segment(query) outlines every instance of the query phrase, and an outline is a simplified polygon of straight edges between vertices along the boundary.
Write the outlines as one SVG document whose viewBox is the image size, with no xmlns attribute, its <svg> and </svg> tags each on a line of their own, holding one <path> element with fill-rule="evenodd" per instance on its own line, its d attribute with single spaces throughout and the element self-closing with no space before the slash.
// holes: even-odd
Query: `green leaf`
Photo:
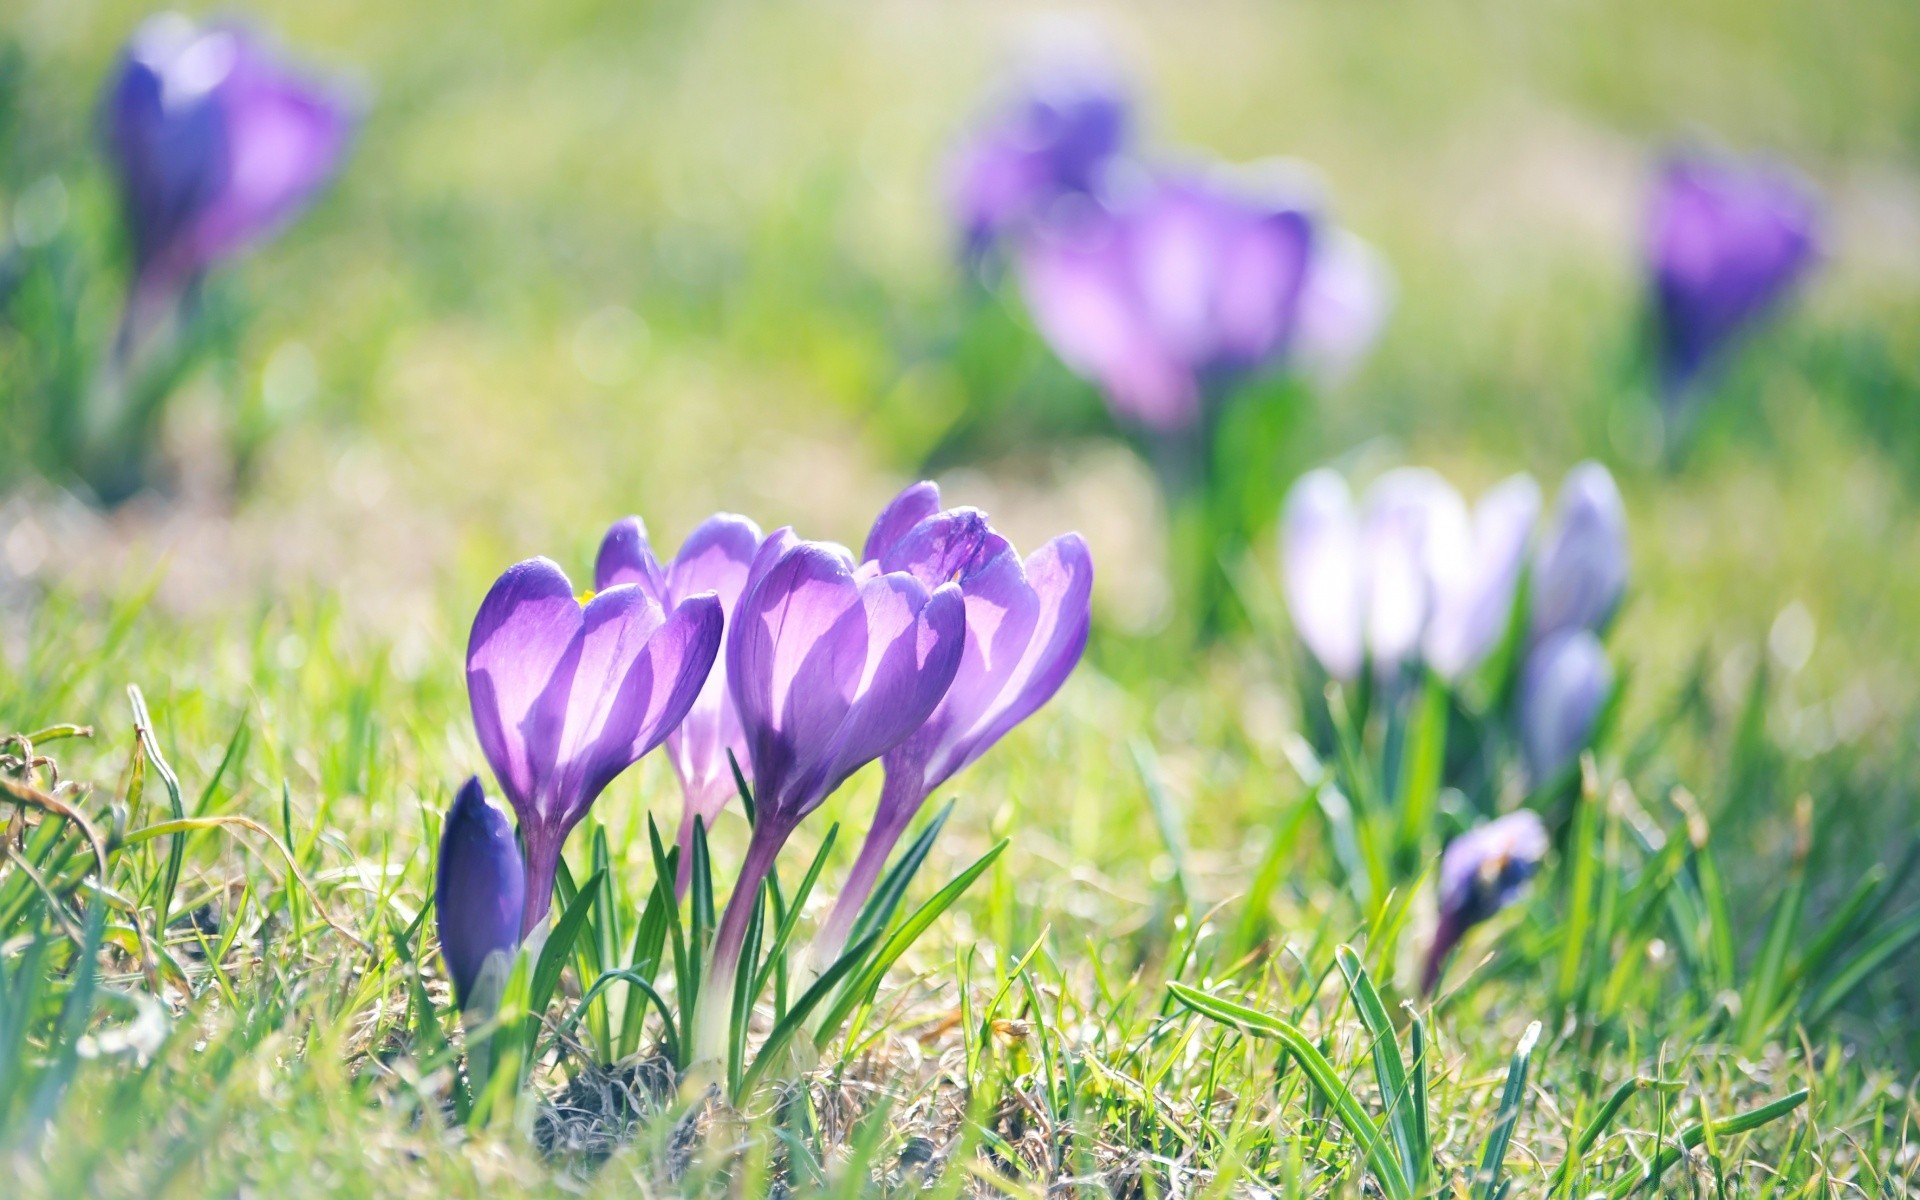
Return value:
<svg viewBox="0 0 1920 1200">
<path fill-rule="evenodd" d="M 1338 1072 L 1306 1035 L 1289 1022 L 1171 980 L 1168 986 L 1175 998 L 1196 1013 L 1250 1034 L 1278 1039 L 1301 1067 L 1323 1100 L 1332 1107 L 1349 1134 L 1358 1142 L 1381 1189 L 1393 1200 L 1411 1200 L 1413 1190 L 1389 1152 L 1384 1136 L 1353 1092 L 1342 1081 Z"/>
<path fill-rule="evenodd" d="M 756 996 L 762 994 L 778 963 L 782 960 L 806 903 L 824 867 L 837 837 L 840 826 L 836 821 L 829 829 L 820 847 L 790 902 L 786 902 L 769 949 L 752 986 L 752 994 Z"/>
<path fill-rule="evenodd" d="M 1677 1093 L 1685 1086 L 1677 1082 L 1658 1081 L 1636 1076 L 1622 1083 L 1609 1097 L 1592 1119 L 1583 1129 L 1574 1146 L 1563 1159 L 1551 1177 L 1547 1189 L 1550 1194 L 1559 1190 L 1569 1180 L 1571 1172 L 1581 1159 L 1596 1143 L 1620 1111 L 1636 1092 L 1644 1088 Z"/>
<path fill-rule="evenodd" d="M 1347 945 L 1336 947 L 1335 958 L 1363 1024 L 1371 1038 L 1370 1050 L 1382 1101 L 1387 1110 L 1386 1118 L 1405 1180 L 1418 1191 L 1430 1166 L 1430 1158 L 1419 1141 L 1418 1121 L 1413 1110 L 1404 1063 L 1396 1040 L 1397 1033 L 1374 985 L 1355 951 Z"/>
<path fill-rule="evenodd" d="M 1537 1021 L 1530 1024 L 1517 1045 L 1511 1060 L 1507 1078 L 1493 1128 L 1489 1131 L 1484 1145 L 1479 1172 L 1478 1200 L 1497 1200 L 1506 1191 L 1500 1180 L 1505 1158 L 1525 1097 L 1526 1081 L 1531 1057 L 1541 1031 L 1541 1023 Z"/>
<path fill-rule="evenodd" d="M 1423 859 L 1432 830 L 1444 765 L 1448 735 L 1449 698 L 1446 684 L 1437 674 L 1428 671 L 1402 752 L 1397 807 L 1399 815 L 1398 854 L 1401 873 L 1411 873 Z"/>
<path fill-rule="evenodd" d="M 590 877 L 556 924 L 541 952 L 531 978 L 527 1006 L 529 1028 L 526 1041 L 530 1058 L 540 1020 L 557 986 L 561 973 L 590 914 L 601 875 L 597 872 Z"/>
<path fill-rule="evenodd" d="M 1804 1088 L 1774 1102 L 1709 1126 L 1705 1123 L 1694 1123 L 1662 1147 L 1643 1175 L 1629 1175 L 1615 1182 L 1608 1192 L 1609 1200 L 1622 1200 L 1637 1190 L 1643 1189 L 1651 1193 L 1667 1169 L 1710 1136 L 1717 1138 L 1731 1137 L 1757 1129 L 1796 1110 L 1807 1100 L 1809 1093 Z"/>
<path fill-rule="evenodd" d="M 1797 856 L 1775 906 L 1761 952 L 1754 965 L 1748 986 L 1743 997 L 1738 1043 L 1751 1051 L 1771 1033 L 1771 1021 L 1780 1007 L 1789 954 L 1797 934 L 1805 896 L 1806 878 L 1803 857 Z"/>
<path fill-rule="evenodd" d="M 145 757 L 159 776 L 167 793 L 172 818 L 176 821 L 185 819 L 186 813 L 178 780 L 159 748 L 153 725 L 143 694 L 137 685 L 129 685 L 127 691 L 139 744 Z M 157 925 L 162 928 L 166 926 L 184 862 L 187 834 L 183 829 L 171 836 L 167 863 L 155 903 Z M 288 892 L 290 899 L 294 890 L 289 886 Z"/>
<path fill-rule="evenodd" d="M 752 1063 L 735 1085 L 733 1096 L 737 1102 L 747 1096 L 760 1078 L 786 1049 L 794 1036 L 805 1024 L 809 1016 L 826 998 L 871 952 L 880 935 L 876 934 L 852 946 L 801 996 L 772 1030 Z"/>
<path fill-rule="evenodd" d="M 1893 921 L 1877 936 L 1833 972 L 1831 980 L 1806 1008 L 1805 1019 L 1810 1025 L 1823 1020 L 1857 988 L 1889 960 L 1920 939 L 1920 910 L 1915 910 Z"/>
<path fill-rule="evenodd" d="M 1005 849 L 1009 841 L 1002 839 L 900 924 L 885 941 L 857 975 L 851 976 L 818 1027 L 818 1038 L 823 1044 L 830 1039 L 858 1006 L 879 987 L 888 969 L 939 916 L 954 903 Z"/>
</svg>

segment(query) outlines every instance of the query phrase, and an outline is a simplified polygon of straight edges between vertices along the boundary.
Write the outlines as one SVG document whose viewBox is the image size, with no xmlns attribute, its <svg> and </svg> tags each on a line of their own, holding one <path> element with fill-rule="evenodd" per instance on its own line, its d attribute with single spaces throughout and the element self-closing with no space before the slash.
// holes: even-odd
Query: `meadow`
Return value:
<svg viewBox="0 0 1920 1200">
<path fill-rule="evenodd" d="M 249 5 L 299 55 L 347 78 L 361 116 L 339 178 L 285 234 L 209 276 L 200 302 L 219 345 L 172 385 L 148 487 L 108 507 L 47 466 L 43 396 L 75 369 L 20 324 L 0 325 L 0 737 L 0 931 L 0 1166 L 17 1196 L 351 1195 L 1908 1196 L 1919 1190 L 1920 774 L 1920 8 L 1893 0 L 1382 4 L 992 5 L 676 3 L 390 4 Z M 569 842 L 562 897 L 602 895 L 534 1022 L 525 1088 L 472 1097 L 431 903 L 442 820 L 463 780 L 488 774 L 463 675 L 469 624 L 493 580 L 517 560 L 549 555 L 583 588 L 609 523 L 639 513 L 663 549 L 721 509 L 857 548 L 888 498 L 925 477 L 1026 549 L 1077 529 L 1095 562 L 1090 642 L 1060 694 L 933 797 L 953 804 L 898 917 L 992 854 L 821 1046 L 780 1059 L 751 1089 L 677 1088 L 659 1049 L 689 976 L 629 961 L 681 801 L 661 753 L 615 778 Z M 1392 265 L 1395 306 L 1365 363 L 1331 386 L 1277 375 L 1248 393 L 1271 420 L 1240 448 L 1246 528 L 1219 629 L 1195 630 L 1172 515 L 1143 443 L 1047 346 L 1013 278 L 962 266 L 941 179 L 1024 38 L 1094 29 L 1130 77 L 1147 140 L 1235 161 L 1291 156 L 1313 165 L 1333 213 Z M 1459 795 L 1422 784 L 1402 740 L 1445 725 L 1344 729 L 1288 614 L 1277 530 L 1289 484 L 1326 462 L 1359 480 L 1398 464 L 1432 465 L 1471 496 L 1521 470 L 1547 490 L 1589 458 L 1611 469 L 1627 509 L 1631 582 L 1605 638 L 1618 686 L 1592 751 L 1553 788 L 1489 784 L 1488 802 L 1547 814 L 1554 847 L 1528 893 L 1465 937 L 1432 995 L 1420 989 L 1443 830 L 1470 820 Z M 1642 213 L 1662 149 L 1697 132 L 1792 162 L 1820 188 L 1827 252 L 1807 284 L 1728 359 L 1681 454 L 1651 427 Z M 74 328 L 111 325 L 128 256 L 98 135 L 100 82 L 147 8 L 97 0 L 17 0 L 0 13 L 0 221 L 18 246 L 72 254 Z M 817 926 L 881 794 L 870 767 L 802 822 L 779 869 L 788 896 L 838 821 L 802 930 Z M 737 803 L 710 830 L 718 900 L 750 838 Z M 1414 796 L 1442 810 L 1390 856 L 1368 840 Z M 746 1020 L 757 1044 L 794 997 L 781 992 Z M 673 997 L 649 1008 L 619 965 Z"/>
</svg>

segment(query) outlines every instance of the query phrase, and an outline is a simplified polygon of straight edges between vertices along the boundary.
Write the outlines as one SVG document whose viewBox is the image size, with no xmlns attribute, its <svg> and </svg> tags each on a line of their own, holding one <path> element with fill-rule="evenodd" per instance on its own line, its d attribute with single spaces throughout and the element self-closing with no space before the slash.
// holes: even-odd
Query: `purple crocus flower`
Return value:
<svg viewBox="0 0 1920 1200">
<path fill-rule="evenodd" d="M 745 935 L 762 884 L 792 830 L 858 768 L 898 746 L 925 722 L 955 679 L 965 642 L 966 614 L 961 588 L 950 581 L 930 589 L 910 572 L 859 569 L 844 547 L 801 540 L 784 528 L 763 541 L 727 634 L 726 661 L 729 687 L 745 733 L 755 786 L 755 824 L 739 875 L 716 933 L 708 975 L 697 1000 L 692 1040 L 695 1061 L 715 1061 L 724 1051 L 727 1017 Z"/>
<path fill-rule="evenodd" d="M 1521 744 L 1530 777 L 1537 786 L 1548 783 L 1572 766 L 1580 751 L 1590 743 L 1600 715 L 1613 691 L 1613 671 L 1600 640 L 1591 630 L 1574 627 L 1554 633 L 1531 650 L 1522 675 L 1518 699 Z"/>
<path fill-rule="evenodd" d="M 1680 398 L 1742 332 L 1777 304 L 1811 270 L 1820 253 L 1819 212 L 1813 189 L 1800 175 L 1783 165 L 1693 153 L 1671 155 L 1660 173 L 1650 206 L 1648 236 L 1652 290 L 1658 325 L 1658 351 L 1663 384 L 1670 401 Z"/>
<path fill-rule="evenodd" d="M 520 941 L 525 895 L 525 876 L 519 848 L 505 813 L 488 801 L 478 777 L 470 777 L 459 791 L 445 821 L 436 875 L 435 914 L 441 950 L 461 1009 L 476 1003 L 485 1008 L 497 999 Z"/>
<path fill-rule="evenodd" d="M 1111 72 L 1052 64 L 1034 73 L 1034 78 L 960 149 L 951 172 L 951 201 L 968 260 L 978 262 L 1003 235 L 1041 217 L 1063 197 L 1094 195 L 1109 164 L 1124 151 L 1131 132 L 1131 106 L 1125 90 Z"/>
<path fill-rule="evenodd" d="M 1533 641 L 1538 642 L 1558 631 L 1574 629 L 1601 630 L 1617 606 L 1626 586 L 1628 567 L 1626 514 L 1618 487 L 1605 466 L 1589 460 L 1577 465 L 1567 474 L 1555 503 L 1551 523 L 1536 553 L 1531 574 L 1531 628 Z"/>
<path fill-rule="evenodd" d="M 581 603 L 566 575 L 549 559 L 537 558 L 518 563 L 500 577 L 481 604 L 471 632 L 466 665 L 470 703 L 481 747 L 519 820 L 528 858 L 523 937 L 541 925 L 549 911 L 554 878 L 564 839 L 611 781 L 660 742 L 680 723 L 696 700 L 721 644 L 723 619 L 720 600 L 710 593 L 687 598 L 669 610 L 636 584 L 614 586 Z"/>
<path fill-rule="evenodd" d="M 1468 831 L 1449 843 L 1442 855 L 1438 886 L 1439 921 L 1423 969 L 1423 992 L 1432 993 L 1447 956 L 1468 930 L 1518 900 L 1544 860 L 1549 847 L 1548 835 L 1539 816 L 1523 808 Z"/>
<path fill-rule="evenodd" d="M 343 91 L 287 63 L 257 34 L 235 25 L 198 26 L 176 13 L 149 18 L 134 34 L 108 82 L 104 103 L 107 140 L 133 245 L 136 296 L 158 299 L 177 292 L 215 263 L 275 233 L 310 202 L 339 166 L 355 121 Z"/>
<path fill-rule="evenodd" d="M 1515 476 L 1487 491 L 1470 514 L 1457 491 L 1434 471 L 1402 467 L 1380 476 L 1357 508 L 1344 478 L 1325 468 L 1304 475 L 1289 492 L 1281 524 L 1285 595 L 1303 643 L 1332 678 L 1352 683 L 1370 658 L 1380 676 L 1391 679 L 1409 664 L 1422 659 L 1445 679 L 1458 679 L 1482 662 L 1505 634 L 1538 505 L 1538 490 L 1529 477 Z"/>
<path fill-rule="evenodd" d="M 640 586 L 665 610 L 697 594 L 709 591 L 717 596 L 726 622 L 732 620 L 763 536 L 758 526 L 746 517 L 724 513 L 708 518 L 689 535 L 670 564 L 663 568 L 651 551 L 643 521 L 630 516 L 611 527 L 602 542 L 596 564 L 596 587 L 602 590 L 628 582 Z M 684 803 L 678 838 L 681 851 L 677 892 L 684 897 L 689 879 L 693 826 L 697 817 L 708 830 L 738 790 L 731 770 L 734 761 L 751 784 L 751 765 L 741 724 L 730 695 L 724 658 L 718 658 L 684 720 L 666 738 L 665 747 L 682 787 Z"/>
<path fill-rule="evenodd" d="M 1014 548 L 989 526 L 986 515 L 971 507 L 941 511 L 938 485 L 924 481 L 902 491 L 877 518 L 863 552 L 869 568 L 906 572 L 928 587 L 956 583 L 965 599 L 965 649 L 951 687 L 920 729 L 884 755 L 885 784 L 874 820 L 850 876 L 810 950 L 811 966 L 821 972 L 837 957 L 894 846 L 927 797 L 1050 699 L 1076 666 L 1088 638 L 1093 567 L 1085 541 L 1074 532 L 1055 537 L 1022 562 Z"/>
<path fill-rule="evenodd" d="M 1163 433 L 1195 427 L 1208 389 L 1273 363 L 1289 346 L 1314 237 L 1312 218 L 1294 200 L 1257 193 L 1217 174 L 1189 173 L 1155 177 L 1140 193 L 1107 206 L 1091 205 L 1022 239 L 1018 260 L 1024 294 L 1036 325 L 1068 367 L 1099 385 L 1120 417 Z"/>
</svg>

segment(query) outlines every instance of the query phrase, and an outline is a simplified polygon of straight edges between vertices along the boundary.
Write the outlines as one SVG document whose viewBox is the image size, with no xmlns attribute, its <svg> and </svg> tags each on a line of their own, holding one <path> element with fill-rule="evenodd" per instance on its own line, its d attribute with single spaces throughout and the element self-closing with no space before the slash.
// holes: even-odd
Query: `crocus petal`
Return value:
<svg viewBox="0 0 1920 1200">
<path fill-rule="evenodd" d="M 870 649 L 860 692 L 833 744 L 822 798 L 840 785 L 852 772 L 897 746 L 922 726 L 950 688 L 964 652 L 967 630 L 964 598 L 957 584 L 947 583 L 928 593 L 907 575 L 887 574 L 861 585 L 861 605 L 865 613 Z"/>
<path fill-rule="evenodd" d="M 1058 691 L 1079 661 L 1089 635 L 1093 566 L 1089 550 L 1079 534 L 1064 534 L 1044 544 L 1023 565 L 1009 555 L 963 585 L 968 643 L 950 689 L 924 726 L 900 747 L 900 752 L 923 762 L 922 797 L 976 760 L 998 740 L 1042 706 Z"/>
<path fill-rule="evenodd" d="M 119 184 L 125 217 L 132 236 L 136 269 L 144 271 L 163 257 L 173 257 L 194 217 L 211 203 L 228 171 L 227 127 L 223 112 L 212 97 L 213 87 L 231 66 L 223 60 L 208 61 L 208 47 L 190 55 L 200 35 L 194 24 L 178 14 L 162 14 L 143 23 L 130 40 L 110 80 L 104 105 L 106 137 Z"/>
<path fill-rule="evenodd" d="M 1359 520 L 1347 482 L 1336 472 L 1322 468 L 1301 477 L 1289 491 L 1282 520 L 1283 587 L 1297 634 L 1330 677 L 1349 682 L 1359 678 L 1365 654 L 1363 638 L 1363 583 Z"/>
<path fill-rule="evenodd" d="M 1023 296 L 1036 326 L 1068 369 L 1098 384 L 1119 416 L 1154 429 L 1171 430 L 1189 426 L 1199 415 L 1199 382 L 1191 364 L 1180 358 L 1173 343 L 1161 337 L 1142 299 L 1127 227 L 1110 213 L 1091 213 L 1072 223 L 1058 223 L 1023 240 L 1018 261 Z"/>
<path fill-rule="evenodd" d="M 719 657 L 685 718 L 668 737 L 667 750 L 681 779 L 689 804 L 709 824 L 735 791 L 729 754 L 751 782 L 751 767 L 742 729 L 728 689 L 724 657 Z M 732 514 L 716 514 L 690 533 L 668 570 L 669 592 L 677 598 L 703 591 L 715 593 L 726 621 L 732 621 L 761 541 L 760 529 L 751 520 Z"/>
<path fill-rule="evenodd" d="M 563 828 L 570 828 L 612 779 L 656 746 L 682 720 L 702 687 L 721 642 L 723 619 L 718 599 L 710 593 L 689 598 L 664 617 L 657 603 L 636 585 L 620 585 L 596 595 L 584 608 L 571 671 L 557 675 L 546 702 L 564 704 L 564 729 L 561 742 L 562 775 L 557 790 L 565 807 L 555 815 Z"/>
<path fill-rule="evenodd" d="M 940 495 L 938 485 L 930 481 L 920 481 L 902 490 L 881 512 L 874 522 L 863 550 L 863 561 L 878 560 L 916 526 L 940 510 Z"/>
<path fill-rule="evenodd" d="M 1453 559 L 1437 561 L 1435 609 L 1424 640 L 1427 660 L 1441 676 L 1454 680 L 1482 662 L 1507 632 L 1521 572 L 1540 505 L 1539 486 L 1527 475 L 1516 475 L 1489 490 L 1474 508 L 1471 549 Z"/>
<path fill-rule="evenodd" d="M 1568 473 L 1556 500 L 1552 523 L 1535 557 L 1531 582 L 1531 631 L 1536 642 L 1555 632 L 1575 628 L 1599 630 L 1613 612 L 1626 586 L 1628 567 L 1626 514 L 1618 488 L 1606 467 L 1592 461 L 1580 463 Z"/>
<path fill-rule="evenodd" d="M 1433 608 L 1436 565 L 1457 560 L 1470 542 L 1470 519 L 1458 492 L 1435 472 L 1422 468 L 1400 468 L 1385 474 L 1368 490 L 1362 522 L 1368 645 L 1377 671 L 1390 674 L 1412 659 L 1420 648 Z"/>
<path fill-rule="evenodd" d="M 1648 242 L 1663 377 L 1671 397 L 1687 387 L 1746 329 L 1777 304 L 1811 270 L 1820 254 L 1819 210 L 1813 189 L 1794 170 L 1775 164 L 1694 153 L 1672 155 L 1661 172 L 1650 204 Z"/>
<path fill-rule="evenodd" d="M 1537 785 L 1548 782 L 1569 768 L 1591 739 L 1598 719 L 1613 690 L 1613 671 L 1600 640 L 1587 629 L 1574 628 L 1553 635 L 1533 648 L 1523 673 L 1519 698 L 1521 741 L 1530 776 Z"/>
<path fill-rule="evenodd" d="M 557 759 L 565 707 L 542 701 L 573 642 L 581 624 L 580 608 L 567 577 L 552 560 L 537 558 L 514 565 L 494 584 L 476 615 L 468 644 L 467 675 L 471 708 L 482 750 L 509 800 L 526 821 L 536 807 L 540 787 L 553 772 Z"/>
<path fill-rule="evenodd" d="M 199 257 L 210 262 L 233 253 L 280 228 L 311 201 L 338 168 L 354 126 L 351 110 L 340 94 L 276 62 L 262 45 L 239 33 L 238 54 L 230 76 L 220 91 L 227 118 L 229 161 L 227 184 L 198 222 L 195 235 Z"/>
<path fill-rule="evenodd" d="M 651 548 L 644 522 L 638 516 L 629 516 L 613 524 L 603 538 L 595 562 L 595 590 L 600 591 L 622 584 L 637 584 L 663 609 L 670 604 L 672 597 L 666 585 L 665 574 Z"/>
<path fill-rule="evenodd" d="M 882 573 L 898 571 L 913 575 L 929 590 L 949 581 L 962 581 L 986 569 L 989 564 L 1000 558 L 1015 559 L 1010 544 L 991 529 L 985 514 L 976 508 L 966 507 L 943 511 L 919 523 L 896 541 L 877 561 Z"/>
<path fill-rule="evenodd" d="M 518 945 L 525 897 L 525 878 L 519 849 L 506 815 L 487 800 L 478 777 L 472 777 L 458 792 L 444 824 L 436 875 L 435 916 L 441 949 L 459 1003 L 463 1009 L 475 998 L 476 985 L 493 959 L 499 984 L 505 983 L 506 967 Z"/>
<path fill-rule="evenodd" d="M 1357 369 L 1378 339 L 1395 305 L 1394 275 L 1383 257 L 1365 242 L 1345 229 L 1327 228 L 1319 236 L 1300 298 L 1293 353 L 1302 369 L 1328 386 L 1340 384 Z"/>
<path fill-rule="evenodd" d="M 1050 62 L 1034 72 L 1018 96 L 958 151 L 950 175 L 950 199 L 968 256 L 976 260 L 1003 234 L 1041 217 L 1062 197 L 1094 192 L 1108 166 L 1123 150 L 1130 134 L 1131 116 L 1125 89 L 1109 70 L 1071 68 Z"/>
</svg>

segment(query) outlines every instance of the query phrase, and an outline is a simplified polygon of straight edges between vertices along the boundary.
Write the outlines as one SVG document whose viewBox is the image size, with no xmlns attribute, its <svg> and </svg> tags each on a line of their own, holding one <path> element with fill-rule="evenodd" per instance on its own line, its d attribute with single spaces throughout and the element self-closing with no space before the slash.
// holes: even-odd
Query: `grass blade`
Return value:
<svg viewBox="0 0 1920 1200">
<path fill-rule="evenodd" d="M 1506 1192 L 1500 1180 L 1507 1151 L 1525 1098 L 1526 1082 L 1531 1057 L 1542 1028 L 1536 1020 L 1525 1031 L 1513 1054 L 1495 1123 L 1485 1141 L 1478 1178 L 1477 1200 L 1496 1200 Z"/>
<path fill-rule="evenodd" d="M 1421 1186 L 1430 1164 L 1419 1143 L 1418 1123 L 1413 1111 L 1404 1062 L 1397 1043 L 1397 1033 L 1372 981 L 1355 951 L 1348 945 L 1336 947 L 1335 958 L 1357 1011 L 1371 1038 L 1370 1052 L 1386 1115 L 1386 1123 L 1394 1143 L 1404 1178 L 1417 1191 Z"/>
<path fill-rule="evenodd" d="M 1296 1026 L 1275 1017 L 1171 980 L 1168 986 L 1175 998 L 1198 1014 L 1250 1034 L 1278 1039 L 1307 1075 L 1323 1100 L 1333 1108 L 1350 1135 L 1359 1143 L 1380 1187 L 1393 1200 L 1411 1200 L 1413 1190 L 1390 1155 L 1382 1132 L 1319 1049 Z"/>
</svg>

